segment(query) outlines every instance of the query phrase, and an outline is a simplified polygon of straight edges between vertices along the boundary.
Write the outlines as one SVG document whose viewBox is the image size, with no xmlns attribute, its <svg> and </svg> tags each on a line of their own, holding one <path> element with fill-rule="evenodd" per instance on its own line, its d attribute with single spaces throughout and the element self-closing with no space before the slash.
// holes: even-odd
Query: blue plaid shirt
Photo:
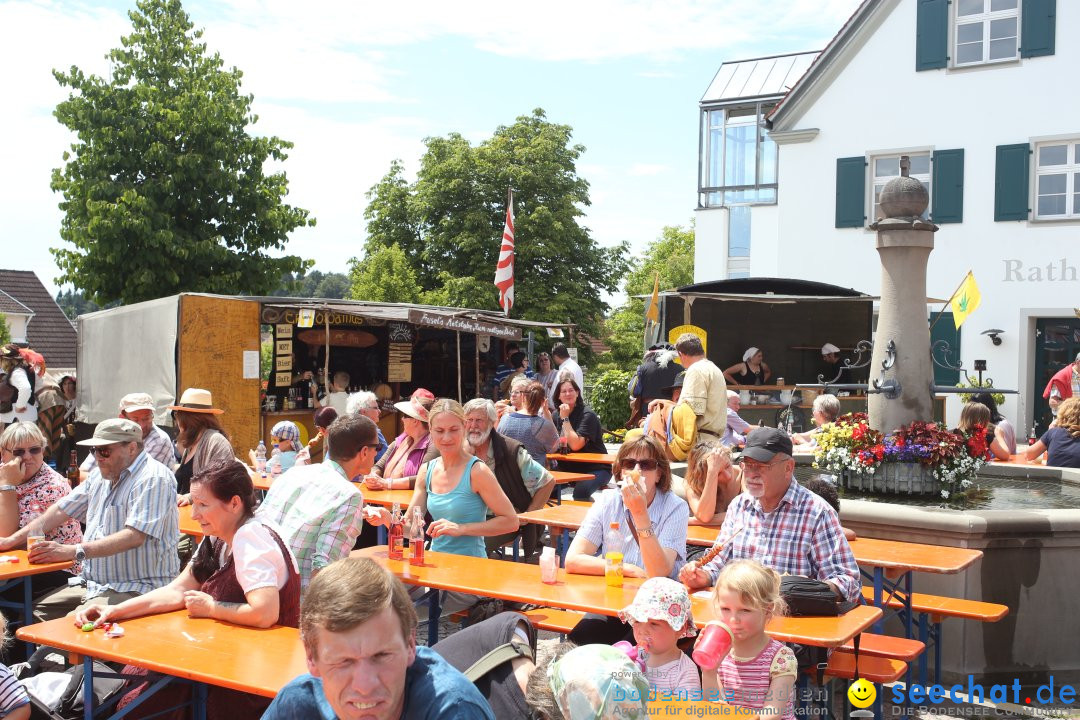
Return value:
<svg viewBox="0 0 1080 720">
<path fill-rule="evenodd" d="M 86 481 L 55 503 L 65 514 L 85 524 L 84 543 L 100 539 L 116 533 L 129 526 L 146 536 L 142 545 L 107 557 L 86 558 L 81 575 L 86 581 L 89 598 L 107 591 L 145 593 L 168 584 L 179 574 L 179 558 L 177 552 L 179 537 L 176 482 L 172 471 L 142 451 L 114 484 L 102 477 L 100 469 L 95 468 Z"/>
<path fill-rule="evenodd" d="M 631 531 L 627 517 L 628 513 L 620 490 L 604 490 L 589 510 L 577 533 L 598 547 L 598 556 L 603 556 L 605 536 L 612 522 L 618 522 L 622 539 L 624 562 L 644 568 L 640 548 Z M 679 570 L 686 562 L 686 540 L 688 527 L 689 511 L 687 503 L 673 492 L 663 492 L 658 490 L 647 510 L 657 538 L 662 547 L 676 550 L 676 557 L 670 577 L 677 580 Z"/>
</svg>

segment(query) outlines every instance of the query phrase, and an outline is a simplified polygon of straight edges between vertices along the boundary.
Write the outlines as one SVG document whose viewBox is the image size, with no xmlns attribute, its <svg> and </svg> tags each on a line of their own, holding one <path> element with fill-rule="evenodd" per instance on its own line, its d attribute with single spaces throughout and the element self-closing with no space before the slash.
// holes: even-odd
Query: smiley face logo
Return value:
<svg viewBox="0 0 1080 720">
<path fill-rule="evenodd" d="M 876 698 L 876 689 L 874 684 L 863 678 L 861 678 L 850 685 L 847 695 L 850 702 L 855 708 L 865 708 L 871 705 Z"/>
</svg>

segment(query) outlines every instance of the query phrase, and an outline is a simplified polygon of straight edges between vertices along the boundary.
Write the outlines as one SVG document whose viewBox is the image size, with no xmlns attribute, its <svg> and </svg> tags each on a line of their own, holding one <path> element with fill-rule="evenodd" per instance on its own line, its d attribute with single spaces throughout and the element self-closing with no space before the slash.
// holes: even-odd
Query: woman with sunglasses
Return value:
<svg viewBox="0 0 1080 720">
<path fill-rule="evenodd" d="M 671 490 L 671 471 L 663 446 L 652 436 L 643 436 L 625 442 L 620 448 L 613 466 L 614 479 L 633 478 L 636 471 L 640 478 L 640 487 L 629 481 L 619 490 L 602 492 L 589 510 L 568 551 L 565 562 L 567 573 L 603 575 L 605 571 L 604 539 L 612 523 L 618 523 L 622 538 L 624 576 L 640 578 L 659 577 L 677 578 L 679 569 L 684 564 L 689 513 L 688 504 Z M 632 637 L 632 629 L 616 618 L 589 614 L 576 626 L 568 638 L 578 644 L 598 643 L 609 644 Z"/>
<path fill-rule="evenodd" d="M 45 512 L 48 507 L 71 492 L 68 481 L 44 462 L 46 438 L 36 424 L 19 422 L 9 426 L 0 436 L 0 537 L 9 537 Z M 66 585 L 69 577 L 81 571 L 77 562 L 70 571 L 58 571 L 36 576 L 33 581 L 35 594 L 40 594 Z M 79 523 L 72 518 L 45 534 L 45 540 L 75 546 L 83 541 Z M 22 589 L 16 589 L 18 602 L 22 602 Z"/>
</svg>

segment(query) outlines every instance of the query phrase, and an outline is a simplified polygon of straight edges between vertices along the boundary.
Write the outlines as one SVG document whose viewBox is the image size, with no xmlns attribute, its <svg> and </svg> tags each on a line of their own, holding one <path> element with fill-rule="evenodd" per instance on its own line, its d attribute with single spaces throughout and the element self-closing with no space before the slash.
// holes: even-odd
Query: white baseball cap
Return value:
<svg viewBox="0 0 1080 720">
<path fill-rule="evenodd" d="M 821 354 L 826 355 L 840 352 L 839 348 L 831 343 L 825 343 L 821 349 Z"/>
</svg>

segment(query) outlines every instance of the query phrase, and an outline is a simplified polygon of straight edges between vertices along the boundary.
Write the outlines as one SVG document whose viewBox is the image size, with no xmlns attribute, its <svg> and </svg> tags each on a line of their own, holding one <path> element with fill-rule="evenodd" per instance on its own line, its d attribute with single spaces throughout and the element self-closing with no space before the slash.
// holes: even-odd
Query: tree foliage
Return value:
<svg viewBox="0 0 1080 720">
<path fill-rule="evenodd" d="M 494 273 L 506 213 L 507 188 L 514 188 L 515 224 L 515 302 L 511 315 L 518 318 L 576 323 L 581 330 L 596 337 L 605 310 L 604 293 L 613 293 L 626 269 L 627 244 L 602 249 L 579 221 L 589 203 L 588 183 L 577 175 L 576 164 L 586 148 L 571 142 L 571 127 L 550 122 L 539 108 L 508 126 L 499 126 L 492 137 L 474 146 L 458 133 L 428 139 L 415 183 L 406 181 L 401 163 L 395 160 L 386 176 L 368 192 L 366 257 L 354 266 L 354 298 L 375 292 L 369 285 L 358 291 L 355 281 L 357 272 L 376 262 L 386 262 L 379 252 L 395 246 L 412 269 L 420 291 L 417 297 L 433 304 L 498 310 Z M 377 282 L 391 282 L 387 276 L 361 275 Z"/>
<path fill-rule="evenodd" d="M 414 303 L 419 302 L 420 296 L 416 273 L 408 260 L 404 251 L 396 243 L 390 246 L 378 248 L 362 262 L 353 260 L 350 275 L 351 290 L 348 296 L 352 299 L 379 302 Z"/>
<path fill-rule="evenodd" d="M 333 272 L 325 273 L 317 270 L 313 270 L 304 274 L 296 274 L 288 273 L 284 276 L 280 287 L 271 294 L 275 296 L 311 298 L 332 298 L 336 299 L 345 298 L 349 292 L 350 284 L 349 278 L 346 274 Z"/>
<path fill-rule="evenodd" d="M 86 297 L 85 294 L 78 290 L 69 289 L 62 291 L 58 291 L 55 300 L 58 305 L 70 321 L 74 322 L 79 315 L 100 310 L 101 306 Z"/>
<path fill-rule="evenodd" d="M 607 322 L 608 344 L 611 348 L 610 361 L 616 367 L 632 370 L 639 364 L 643 350 L 643 340 L 645 327 L 644 316 L 648 300 L 634 295 L 652 295 L 655 274 L 659 273 L 659 284 L 662 291 L 693 283 L 694 249 L 694 229 L 692 223 L 689 227 L 671 226 L 664 227 L 660 236 L 648 245 L 641 259 L 636 259 L 624 282 L 623 289 L 628 297 L 627 301 L 611 315 Z"/>
<path fill-rule="evenodd" d="M 11 342 L 12 338 L 11 339 L 10 329 L 7 323 L 6 314 L 0 313 L 0 346 Z"/>
<path fill-rule="evenodd" d="M 58 121 L 78 135 L 60 169 L 53 170 L 52 189 L 63 194 L 61 237 L 73 246 L 52 249 L 62 274 L 57 282 L 72 282 L 96 302 L 134 302 L 186 291 L 266 294 L 278 287 L 283 273 L 302 271 L 311 264 L 296 256 L 272 257 L 270 253 L 282 250 L 292 229 L 315 224 L 306 211 L 283 202 L 289 188 L 284 172 L 266 173 L 267 161 L 282 163 L 291 144 L 276 137 L 258 137 L 248 131 L 258 118 L 251 111 L 252 96 L 240 94 L 241 72 L 235 68 L 226 70 L 218 53 L 210 54 L 178 0 L 140 0 L 129 14 L 134 31 L 107 55 L 112 65 L 109 79 L 87 74 L 74 65 L 68 72 L 53 71 L 56 80 L 73 91 L 54 111 Z"/>
</svg>

